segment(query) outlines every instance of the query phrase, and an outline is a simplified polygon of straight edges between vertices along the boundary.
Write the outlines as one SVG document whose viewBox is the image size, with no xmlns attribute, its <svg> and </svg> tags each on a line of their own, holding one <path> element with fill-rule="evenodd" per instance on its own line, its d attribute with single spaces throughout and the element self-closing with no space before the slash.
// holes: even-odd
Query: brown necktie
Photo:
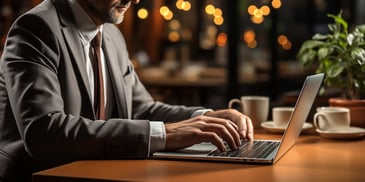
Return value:
<svg viewBox="0 0 365 182">
<path fill-rule="evenodd" d="M 103 72 L 102 73 L 101 58 L 100 52 L 101 46 L 101 34 L 99 31 L 93 40 L 92 39 L 91 45 L 93 56 L 92 65 L 93 63 L 94 73 L 94 103 L 96 115 L 96 118 L 99 119 L 104 120 L 105 118 L 105 110 L 104 91 Z"/>
</svg>

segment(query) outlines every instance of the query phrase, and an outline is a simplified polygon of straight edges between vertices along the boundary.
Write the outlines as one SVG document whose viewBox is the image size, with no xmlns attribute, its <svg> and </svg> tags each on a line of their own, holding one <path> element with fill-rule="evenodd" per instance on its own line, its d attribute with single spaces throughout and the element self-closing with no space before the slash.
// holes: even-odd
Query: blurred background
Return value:
<svg viewBox="0 0 365 182">
<path fill-rule="evenodd" d="M 352 25 L 365 23 L 365 13 L 362 9 L 365 5 L 365 0 L 303 0 L 297 1 L 283 0 L 142 0 L 139 4 L 130 8 L 123 23 L 118 26 L 123 33 L 129 46 L 129 54 L 142 81 L 155 99 L 171 104 L 202 105 L 215 109 L 226 108 L 229 99 L 239 97 L 243 95 L 263 95 L 271 97 L 271 105 L 293 105 L 295 101 L 292 97 L 296 95 L 302 84 L 306 75 L 311 74 L 311 70 L 303 70 L 301 65 L 296 59 L 296 54 L 303 41 L 310 38 L 314 33 L 324 33 L 328 32 L 327 25 L 332 20 L 327 17 L 327 13 L 338 14 L 342 9 L 344 18 Z M 14 20 L 22 13 L 42 2 L 42 0 L 0 0 L 0 55 L 9 28 Z"/>
</svg>

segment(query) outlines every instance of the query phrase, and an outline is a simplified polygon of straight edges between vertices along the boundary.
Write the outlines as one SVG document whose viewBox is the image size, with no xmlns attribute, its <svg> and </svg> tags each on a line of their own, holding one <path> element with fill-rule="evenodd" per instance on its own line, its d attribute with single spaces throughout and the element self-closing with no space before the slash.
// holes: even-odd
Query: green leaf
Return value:
<svg viewBox="0 0 365 182">
<path fill-rule="evenodd" d="M 343 51 L 344 53 L 344 48 L 339 45 L 336 43 L 331 43 L 331 48 L 330 52 L 332 53 L 336 53 L 341 54 Z"/>
<path fill-rule="evenodd" d="M 317 33 L 318 34 L 315 34 L 312 38 L 312 39 L 317 40 L 325 40 L 332 37 L 328 35 L 325 35 Z"/>
<path fill-rule="evenodd" d="M 330 66 L 327 72 L 328 77 L 333 78 L 338 77 L 336 76 L 341 76 L 339 75 L 343 72 L 344 68 L 343 66 L 337 65 L 332 65 L 334 66 Z"/>
<path fill-rule="evenodd" d="M 364 73 L 365 73 L 365 64 L 363 65 L 361 65 L 361 72 Z M 364 74 L 361 76 L 365 78 L 365 74 Z M 364 80 L 365 82 L 365 79 Z M 365 90 L 364 89 L 364 91 L 365 91 Z"/>
<path fill-rule="evenodd" d="M 324 44 L 324 42 L 316 40 L 308 40 L 304 42 L 301 47 L 299 51 L 299 54 L 301 54 L 301 52 L 302 52 L 318 47 Z"/>
<path fill-rule="evenodd" d="M 327 57 L 329 51 L 328 50 L 326 47 L 323 47 L 319 49 L 318 52 L 318 57 L 319 59 L 323 59 L 323 58 Z"/>
<path fill-rule="evenodd" d="M 357 47 L 355 48 L 351 51 L 351 57 L 354 59 L 356 59 L 359 65 L 363 65 L 365 62 L 365 50 L 362 48 Z"/>
<path fill-rule="evenodd" d="M 328 27 L 331 32 L 337 32 L 338 30 L 337 25 L 335 24 L 328 24 Z"/>
<path fill-rule="evenodd" d="M 312 64 L 315 59 L 316 53 L 315 51 L 309 51 L 305 53 L 298 56 L 298 61 L 299 59 L 304 66 L 308 66 L 308 65 Z"/>
<path fill-rule="evenodd" d="M 338 32 L 334 32 L 334 36 L 333 34 L 335 40 L 338 40 L 340 36 L 340 33 Z"/>
<path fill-rule="evenodd" d="M 354 34 L 350 34 L 352 33 L 348 34 L 347 39 L 347 43 L 350 45 L 352 45 L 355 38 Z"/>
<path fill-rule="evenodd" d="M 355 47 L 351 52 L 351 54 L 352 58 L 356 58 L 360 57 L 364 58 L 365 52 L 365 50 L 364 49 L 359 47 Z"/>
<path fill-rule="evenodd" d="M 361 25 L 360 25 L 356 27 L 357 30 L 362 33 L 365 33 L 365 24 Z M 355 29 L 355 31 L 356 31 L 356 30 Z"/>
<path fill-rule="evenodd" d="M 347 32 L 348 27 L 348 23 L 343 19 L 341 15 L 342 13 L 341 11 L 338 15 L 328 14 L 328 18 L 329 17 L 333 18 L 335 22 L 341 25 L 343 25 L 341 26 L 345 29 L 343 30 Z"/>
</svg>

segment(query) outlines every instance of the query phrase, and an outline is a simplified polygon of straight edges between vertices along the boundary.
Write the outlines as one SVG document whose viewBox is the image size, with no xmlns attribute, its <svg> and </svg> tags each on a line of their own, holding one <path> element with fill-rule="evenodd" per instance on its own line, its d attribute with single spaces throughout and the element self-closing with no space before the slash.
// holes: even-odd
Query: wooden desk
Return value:
<svg viewBox="0 0 365 182">
<path fill-rule="evenodd" d="M 69 182 L 84 181 L 92 182 L 97 181 L 200 181 L 228 181 L 277 181 L 281 182 L 286 181 L 299 181 L 312 182 L 317 181 L 321 182 L 330 181 L 365 181 L 365 140 L 340 141 L 324 139 L 317 135 L 305 134 L 300 137 L 296 145 L 281 159 L 275 165 L 257 165 L 205 162 L 179 161 L 157 160 L 118 160 L 96 161 L 79 161 L 33 174 L 34 182 L 61 182 L 65 181 Z M 258 134 L 255 138 L 279 138 L 281 135 Z"/>
</svg>

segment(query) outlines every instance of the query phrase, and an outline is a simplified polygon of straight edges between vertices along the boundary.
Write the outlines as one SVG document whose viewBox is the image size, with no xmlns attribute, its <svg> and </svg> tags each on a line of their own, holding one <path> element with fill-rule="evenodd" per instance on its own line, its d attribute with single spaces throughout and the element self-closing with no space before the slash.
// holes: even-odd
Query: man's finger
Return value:
<svg viewBox="0 0 365 182">
<path fill-rule="evenodd" d="M 203 129 L 202 128 L 203 132 L 209 131 L 207 132 L 213 132 L 217 134 L 221 138 L 226 141 L 229 146 L 234 150 L 237 150 L 239 143 L 239 136 L 237 132 L 232 128 L 226 128 L 224 125 L 212 123 L 207 123 Z M 229 131 L 230 130 L 232 131 Z M 232 132 L 234 133 L 231 133 Z"/>
<path fill-rule="evenodd" d="M 254 128 L 252 122 L 250 118 L 248 118 L 246 119 L 247 133 L 247 137 L 249 140 L 253 140 L 254 138 Z"/>
</svg>

